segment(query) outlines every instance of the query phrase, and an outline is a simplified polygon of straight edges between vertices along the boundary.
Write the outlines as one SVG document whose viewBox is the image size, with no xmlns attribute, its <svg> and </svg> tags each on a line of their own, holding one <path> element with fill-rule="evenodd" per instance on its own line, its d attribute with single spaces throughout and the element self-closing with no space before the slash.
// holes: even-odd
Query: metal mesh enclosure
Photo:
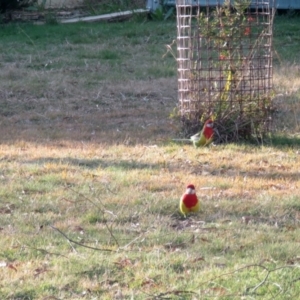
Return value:
<svg viewBox="0 0 300 300">
<path fill-rule="evenodd" d="M 272 53 L 273 1 L 259 0 L 176 0 L 177 16 L 177 45 L 179 110 L 185 134 L 195 133 L 208 117 L 213 117 L 215 121 L 215 137 L 220 142 L 260 137 L 269 132 L 271 123 L 272 67 Z"/>
</svg>

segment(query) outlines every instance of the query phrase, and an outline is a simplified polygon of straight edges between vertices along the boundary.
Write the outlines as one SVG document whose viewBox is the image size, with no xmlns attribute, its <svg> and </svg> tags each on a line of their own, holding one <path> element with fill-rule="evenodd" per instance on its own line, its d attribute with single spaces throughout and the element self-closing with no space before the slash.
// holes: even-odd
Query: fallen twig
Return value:
<svg viewBox="0 0 300 300">
<path fill-rule="evenodd" d="M 78 191 L 73 190 L 72 188 L 68 187 L 68 189 L 75 193 L 76 193 L 91 203 L 96 207 L 103 213 L 109 213 L 113 215 L 114 215 L 113 213 L 105 209 L 105 207 L 101 202 L 100 200 L 99 200 L 103 208 L 100 207 L 89 198 L 82 194 L 77 192 Z M 119 246 L 120 246 L 117 239 L 115 237 L 111 229 L 108 225 L 106 221 L 104 221 L 104 223 L 111 236 L 119 248 Z"/>
<path fill-rule="evenodd" d="M 57 228 L 51 225 L 47 225 L 51 228 L 57 231 L 70 242 L 80 246 L 83 247 L 94 250 L 98 251 L 115 252 L 116 252 L 115 250 L 104 248 L 99 248 L 88 246 L 73 240 L 68 237 L 67 235 Z"/>
<path fill-rule="evenodd" d="M 62 254 L 58 253 L 50 252 L 44 249 L 40 248 L 38 248 L 30 247 L 26 245 L 25 247 L 29 249 L 30 249 L 42 252 L 46 254 L 52 255 L 61 256 L 65 258 L 69 258 L 68 257 Z"/>
</svg>

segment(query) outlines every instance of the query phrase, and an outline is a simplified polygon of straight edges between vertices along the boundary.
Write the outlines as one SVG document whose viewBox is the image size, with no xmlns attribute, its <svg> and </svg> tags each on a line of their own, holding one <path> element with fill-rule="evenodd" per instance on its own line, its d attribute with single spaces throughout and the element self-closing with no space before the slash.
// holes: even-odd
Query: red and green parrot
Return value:
<svg viewBox="0 0 300 300">
<path fill-rule="evenodd" d="M 174 139 L 174 141 L 192 141 L 195 148 L 196 147 L 197 148 L 202 146 L 206 146 L 210 144 L 213 140 L 214 131 L 213 128 L 213 123 L 212 119 L 208 119 L 204 124 L 203 129 L 198 133 L 194 135 L 189 139 Z"/>
<path fill-rule="evenodd" d="M 185 193 L 182 196 L 180 200 L 180 210 L 182 214 L 186 217 L 186 215 L 190 212 L 198 212 L 200 208 L 200 204 L 195 191 L 195 187 L 193 184 L 189 184 L 186 189 Z"/>
<path fill-rule="evenodd" d="M 209 145 L 213 140 L 214 131 L 213 130 L 213 123 L 212 119 L 208 119 L 204 124 L 203 129 L 198 133 L 194 135 L 190 138 L 196 148 L 203 146 Z"/>
</svg>

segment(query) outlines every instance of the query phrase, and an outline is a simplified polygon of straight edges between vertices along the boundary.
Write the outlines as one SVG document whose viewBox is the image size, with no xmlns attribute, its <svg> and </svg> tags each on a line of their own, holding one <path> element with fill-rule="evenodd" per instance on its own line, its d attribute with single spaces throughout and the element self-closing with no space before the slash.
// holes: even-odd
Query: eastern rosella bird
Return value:
<svg viewBox="0 0 300 300">
<path fill-rule="evenodd" d="M 186 214 L 190 212 L 195 212 L 199 211 L 200 207 L 200 205 L 199 201 L 195 192 L 195 187 L 193 184 L 189 184 L 186 189 L 185 193 L 182 196 L 180 200 L 180 210 L 182 214 L 186 217 Z"/>
<path fill-rule="evenodd" d="M 205 146 L 210 144 L 213 140 L 214 131 L 213 128 L 213 123 L 212 119 L 208 119 L 204 124 L 203 129 L 198 133 L 194 135 L 189 139 L 172 139 L 175 141 L 192 141 L 195 148 L 196 147 L 197 148 L 201 146 Z"/>
<path fill-rule="evenodd" d="M 214 131 L 213 130 L 213 121 L 210 119 L 208 119 L 204 124 L 203 129 L 198 133 L 194 135 L 190 138 L 192 141 L 195 147 L 204 146 L 209 145 L 213 140 Z"/>
</svg>

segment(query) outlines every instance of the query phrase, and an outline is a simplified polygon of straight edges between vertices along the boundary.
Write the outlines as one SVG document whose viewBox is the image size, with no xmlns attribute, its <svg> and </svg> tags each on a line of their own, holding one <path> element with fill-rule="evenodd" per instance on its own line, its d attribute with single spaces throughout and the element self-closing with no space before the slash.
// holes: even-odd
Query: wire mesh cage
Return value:
<svg viewBox="0 0 300 300">
<path fill-rule="evenodd" d="M 210 117 L 214 118 L 215 130 L 215 139 L 219 142 L 235 141 L 254 137 L 258 138 L 262 137 L 271 130 L 272 100 L 272 45 L 274 9 L 274 0 L 176 0 L 177 18 L 177 46 L 179 114 L 183 123 L 183 130 L 185 135 L 193 133 L 200 128 L 205 120 Z"/>
</svg>

